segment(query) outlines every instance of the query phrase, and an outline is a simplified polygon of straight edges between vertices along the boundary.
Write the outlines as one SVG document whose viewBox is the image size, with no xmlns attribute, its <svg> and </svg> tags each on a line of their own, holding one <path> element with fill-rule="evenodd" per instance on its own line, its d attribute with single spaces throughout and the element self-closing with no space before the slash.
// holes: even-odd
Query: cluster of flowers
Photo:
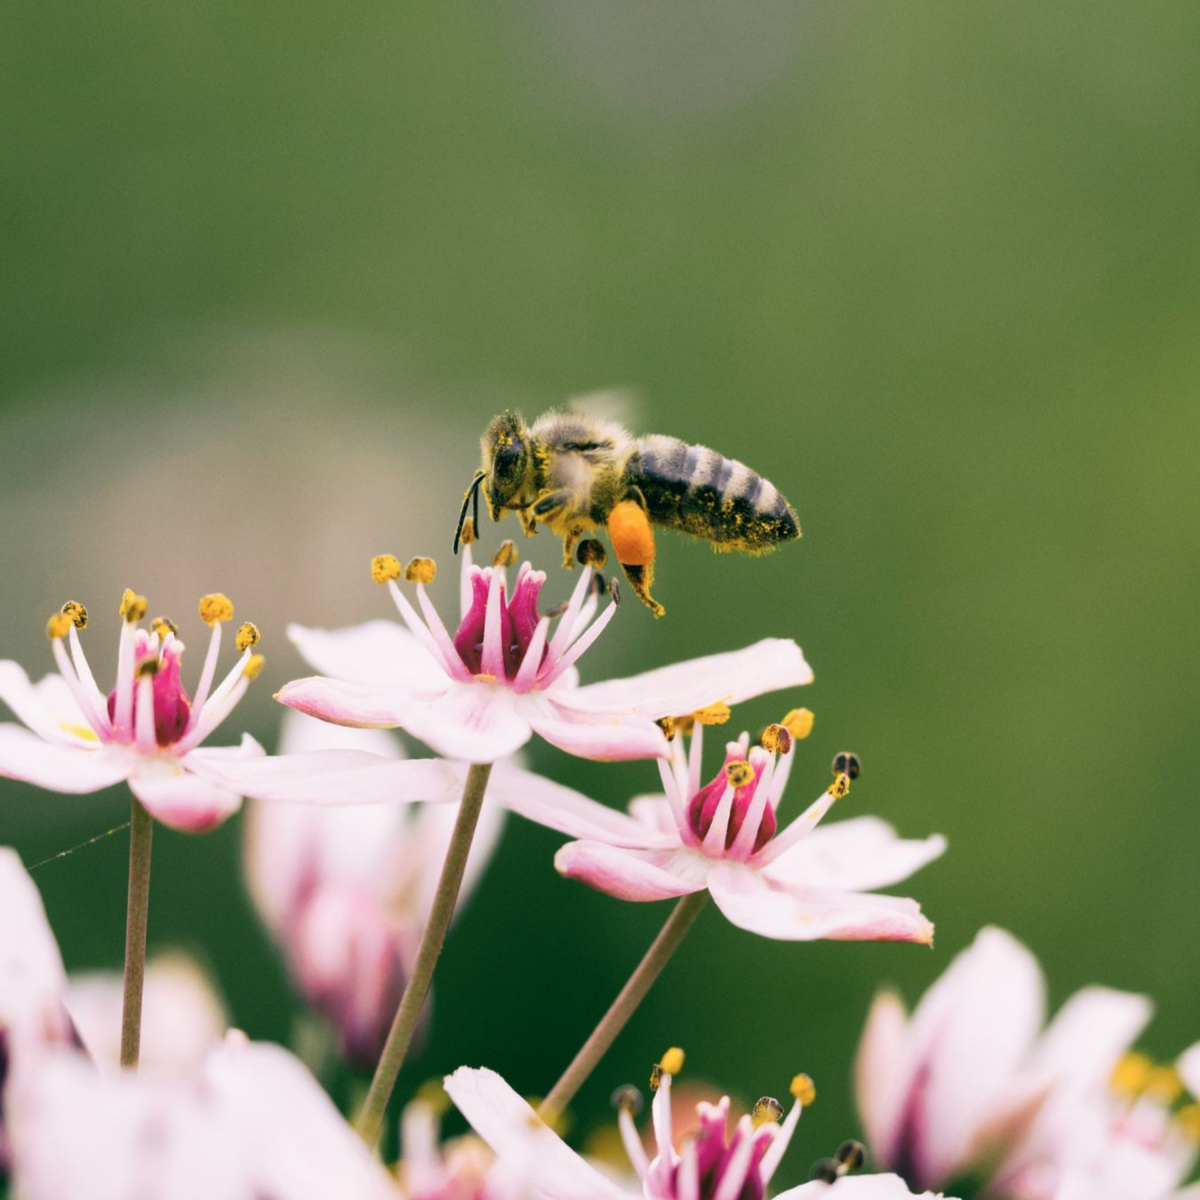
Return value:
<svg viewBox="0 0 1200 1200">
<path fill-rule="evenodd" d="M 68 978 L 35 886 L 13 851 L 0 849 L 0 1174 L 24 1200 L 355 1197 L 418 1200 L 763 1200 L 815 1089 L 805 1074 L 792 1080 L 790 1111 L 770 1096 L 736 1119 L 728 1097 L 686 1106 L 672 1086 L 685 1057 L 674 1047 L 654 1066 L 650 1140 L 637 1129 L 638 1095 L 619 1092 L 617 1124 L 629 1163 L 623 1170 L 579 1156 L 556 1133 L 558 1121 L 709 898 L 733 925 L 768 938 L 932 942 L 933 928 L 914 900 L 878 894 L 944 852 L 940 836 L 910 841 L 870 816 L 820 824 L 859 773 L 855 755 L 838 755 L 829 789 L 787 822 L 780 814 L 797 743 L 810 734 L 812 713 L 795 708 L 753 742 L 746 732 L 726 742 L 720 768 L 706 776 L 703 744 L 738 701 L 807 684 L 813 676 L 796 642 L 775 638 L 627 678 L 581 686 L 576 665 L 618 611 L 597 573 L 586 568 L 565 605 L 547 614 L 539 607 L 546 576 L 523 563 L 510 587 L 511 542 L 487 568 L 463 559 L 460 621 L 451 633 L 426 594 L 434 563 L 379 555 L 370 572 L 390 593 L 401 618 L 334 631 L 292 627 L 290 638 L 319 675 L 286 684 L 276 698 L 289 707 L 279 754 L 269 755 L 248 735 L 235 748 L 205 746 L 264 666 L 252 623 L 236 630 L 237 661 L 219 684 L 216 670 L 233 605 L 219 593 L 199 602 L 210 639 L 194 694 L 182 684 L 180 631 L 131 591 L 121 597 L 117 679 L 107 695 L 99 689 L 81 644 L 89 613 L 70 601 L 46 625 L 58 671 L 34 684 L 16 663 L 0 662 L 0 697 L 22 723 L 0 724 L 0 774 L 58 792 L 91 793 L 127 780 L 132 794 L 129 912 L 124 976 Z M 892 1174 L 861 1174 L 865 1148 L 851 1141 L 778 1200 L 887 1200 L 979 1180 L 1000 1200 L 1169 1200 L 1194 1164 L 1200 1113 L 1183 1095 L 1200 1087 L 1200 1048 L 1168 1067 L 1126 1052 L 1150 1014 L 1146 999 L 1094 988 L 1075 997 L 1042 1035 L 1042 980 L 1032 956 L 1005 933 L 986 929 L 908 1017 L 894 994 L 877 998 L 859 1049 L 858 1099 L 873 1162 Z M 398 1070 L 415 1034 L 451 915 L 495 848 L 505 811 L 537 822 L 569 837 L 554 859 L 559 872 L 622 900 L 675 900 L 664 929 L 576 1058 L 536 1111 L 493 1071 L 463 1067 L 401 1109 L 399 1161 L 385 1166 L 376 1151 Z M 227 1029 L 221 1005 L 196 969 L 171 959 L 144 965 L 153 822 L 197 834 L 218 827 L 247 798 L 253 798 L 245 850 L 251 891 L 299 992 L 335 1029 L 342 1057 L 375 1073 L 354 1131 L 297 1057 Z M 534 734 L 569 754 L 600 760 L 654 759 L 663 794 L 635 799 L 626 814 L 519 767 L 511 758 Z M 475 1134 L 442 1143 L 438 1123 L 447 1096 Z M 385 729 L 403 728 L 441 757 L 405 758 Z"/>
</svg>

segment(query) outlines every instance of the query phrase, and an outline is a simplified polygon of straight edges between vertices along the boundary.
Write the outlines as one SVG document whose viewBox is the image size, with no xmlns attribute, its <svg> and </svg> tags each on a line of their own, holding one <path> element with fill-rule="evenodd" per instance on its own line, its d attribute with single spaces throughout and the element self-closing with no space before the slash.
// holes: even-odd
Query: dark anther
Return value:
<svg viewBox="0 0 1200 1200">
<path fill-rule="evenodd" d="M 832 768 L 834 775 L 846 774 L 851 780 L 856 780 L 860 775 L 862 768 L 861 760 L 858 755 L 852 752 L 840 752 L 833 757 Z"/>
<path fill-rule="evenodd" d="M 619 1111 L 627 1111 L 635 1117 L 639 1115 L 643 1107 L 643 1099 L 639 1090 L 631 1085 L 626 1085 L 614 1090 L 611 1099 L 612 1106 Z"/>
<path fill-rule="evenodd" d="M 553 619 L 562 616 L 566 611 L 569 605 L 569 601 L 563 601 L 544 612 L 544 616 L 549 619 Z"/>
<path fill-rule="evenodd" d="M 835 1156 L 838 1162 L 851 1171 L 860 1169 L 865 1162 L 866 1150 L 863 1144 L 855 1140 L 847 1140 L 839 1148 Z"/>
<path fill-rule="evenodd" d="M 839 1164 L 836 1159 L 825 1157 L 814 1163 L 810 1171 L 810 1181 L 822 1181 L 828 1183 L 835 1183 L 840 1177 Z"/>
<path fill-rule="evenodd" d="M 621 598 L 620 589 L 615 575 L 609 582 L 608 589 L 614 605 L 620 606 Z"/>
<path fill-rule="evenodd" d="M 593 567 L 600 569 L 605 566 L 607 559 L 607 551 L 598 539 L 585 539 L 579 543 L 576 552 L 576 558 L 580 565 Z"/>
</svg>

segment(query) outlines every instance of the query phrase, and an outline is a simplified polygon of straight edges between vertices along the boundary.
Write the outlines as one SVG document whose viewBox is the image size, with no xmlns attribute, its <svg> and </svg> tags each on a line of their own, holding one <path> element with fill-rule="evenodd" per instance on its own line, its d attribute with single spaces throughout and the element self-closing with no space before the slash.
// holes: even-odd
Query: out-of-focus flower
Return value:
<svg viewBox="0 0 1200 1200">
<path fill-rule="evenodd" d="M 499 1075 L 486 1069 L 461 1068 L 445 1080 L 446 1091 L 501 1162 L 541 1200 L 762 1200 L 798 1126 L 803 1104 L 810 1103 L 815 1092 L 807 1076 L 797 1076 L 792 1083 L 793 1104 L 786 1117 L 780 1102 L 765 1096 L 729 1130 L 729 1099 L 698 1105 L 696 1132 L 676 1147 L 672 1117 L 671 1080 L 682 1064 L 682 1052 L 672 1049 L 654 1072 L 653 1124 L 656 1148 L 653 1158 L 647 1154 L 634 1123 L 634 1106 L 623 1098 L 620 1104 L 621 1133 L 631 1164 L 642 1184 L 634 1190 L 612 1181 L 567 1146 Z M 777 1194 L 775 1200 L 806 1200 L 829 1193 L 831 1200 L 889 1200 L 912 1195 L 896 1176 L 881 1177 L 841 1178 L 834 1183 L 814 1182 Z"/>
<path fill-rule="evenodd" d="M 447 630 L 424 588 L 435 574 L 432 559 L 414 559 L 402 573 L 415 585 L 419 614 L 398 585 L 402 567 L 392 555 L 373 560 L 372 577 L 387 586 L 408 629 L 384 620 L 338 631 L 292 627 L 288 633 L 305 659 L 324 675 L 292 681 L 278 693 L 280 702 L 330 722 L 361 727 L 402 727 L 446 757 L 491 763 L 515 753 L 535 733 L 569 753 L 596 759 L 614 760 L 667 756 L 668 746 L 656 720 L 809 682 L 813 675 L 794 641 L 768 638 L 741 651 L 704 657 L 625 679 L 580 688 L 575 664 L 615 615 L 615 600 L 598 616 L 597 576 L 586 567 L 551 636 L 551 615 L 538 612 L 545 574 L 522 563 L 510 599 L 505 566 L 516 554 L 508 542 L 494 565 L 480 570 L 471 564 L 469 547 L 463 553 L 460 624 L 453 635 Z"/>
<path fill-rule="evenodd" d="M 1151 1003 L 1144 997 L 1094 986 L 1071 997 L 1043 1032 L 1046 988 L 1033 954 L 1004 931 L 988 927 L 948 968 L 908 1019 L 899 997 L 887 991 L 876 998 L 859 1048 L 857 1090 L 860 1113 L 875 1158 L 916 1186 L 938 1187 L 965 1173 L 984 1177 L 987 1195 L 1007 1200 L 1159 1200 L 1172 1195 L 1195 1161 L 1200 1107 L 1183 1103 L 1183 1084 L 1176 1069 L 1127 1052 L 1151 1014 Z"/>
<path fill-rule="evenodd" d="M 791 768 L 792 727 L 806 733 L 811 715 L 796 713 L 766 731 L 763 746 L 750 747 L 748 734 L 727 745 L 724 767 L 713 780 L 701 786 L 702 720 L 695 723 L 689 755 L 684 750 L 682 737 L 675 737 L 671 761 L 658 763 L 666 796 L 635 799 L 627 816 L 573 794 L 569 803 L 524 805 L 520 796 L 510 798 L 510 807 L 560 831 L 583 839 L 560 848 L 555 861 L 559 872 L 621 899 L 649 902 L 707 890 L 732 924 L 770 938 L 790 940 L 838 939 L 931 942 L 934 929 L 913 900 L 875 894 L 868 890 L 902 880 L 945 851 L 942 836 L 903 841 L 884 821 L 861 817 L 818 829 L 817 824 L 837 799 L 845 795 L 859 766 L 854 756 L 840 756 L 832 786 L 783 830 L 777 832 L 777 811 Z"/>
<path fill-rule="evenodd" d="M 358 1066 L 375 1065 L 408 976 L 433 899 L 457 812 L 455 804 L 413 805 L 398 803 L 336 808 L 256 803 L 250 808 L 245 851 L 247 878 L 260 915 L 283 950 L 293 982 L 305 999 L 333 1022 L 344 1058 Z M 283 756 L 347 749 L 390 758 L 399 757 L 398 743 L 383 731 L 347 729 L 288 712 L 280 747 Z M 485 805 L 472 845 L 460 900 L 464 901 L 495 848 L 503 823 L 503 808 Z"/>
<path fill-rule="evenodd" d="M 338 1195 L 363 1200 L 402 1200 L 396 1185 L 349 1128 L 307 1070 L 287 1052 L 272 1045 L 248 1043 L 243 1035 L 233 1034 L 209 1055 L 201 1071 L 187 1079 L 144 1073 L 98 1074 L 80 1055 L 62 1050 L 22 1077 L 10 1096 L 16 1186 L 23 1200 L 210 1200 L 325 1200 Z"/>
<path fill-rule="evenodd" d="M 263 663 L 254 649 L 260 638 L 256 627 L 246 622 L 237 632 L 238 661 L 221 683 L 213 687 L 224 625 L 233 615 L 233 606 L 224 595 L 208 595 L 200 601 L 200 614 L 213 631 L 194 697 L 189 695 L 182 682 L 180 668 L 184 646 L 170 620 L 154 619 L 150 633 L 139 626 L 146 613 L 146 599 L 126 589 L 120 605 L 121 630 L 115 688 L 106 696 L 98 687 L 78 635 L 89 624 L 86 608 L 71 601 L 49 619 L 47 631 L 59 671 L 34 685 L 16 662 L 0 661 L 0 697 L 25 725 L 0 724 L 0 774 L 54 791 L 90 794 L 126 779 L 135 796 L 156 819 L 174 828 L 195 833 L 213 829 L 239 808 L 241 795 L 203 775 L 204 764 L 262 755 L 262 749 L 248 735 L 237 748 L 201 749 L 201 744 L 232 711 Z"/>
<path fill-rule="evenodd" d="M 209 978 L 190 957 L 171 952 L 148 961 L 145 973 L 139 1064 L 139 1071 L 161 1074 L 191 1074 L 198 1070 L 212 1047 L 222 1039 L 228 1025 L 225 1009 Z M 122 1000 L 122 978 L 119 972 L 100 971 L 70 974 L 65 1004 L 84 1047 L 98 1067 L 119 1070 Z"/>
</svg>

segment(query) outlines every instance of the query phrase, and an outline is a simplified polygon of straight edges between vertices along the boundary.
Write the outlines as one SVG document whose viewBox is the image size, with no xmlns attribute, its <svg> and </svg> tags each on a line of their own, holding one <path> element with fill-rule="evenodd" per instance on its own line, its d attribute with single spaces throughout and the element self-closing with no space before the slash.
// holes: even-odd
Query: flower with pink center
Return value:
<svg viewBox="0 0 1200 1200">
<path fill-rule="evenodd" d="M 255 802 L 249 810 L 245 854 L 246 875 L 261 917 L 284 952 L 292 981 L 305 1000 L 332 1022 L 343 1058 L 367 1069 L 377 1061 L 410 971 L 432 902 L 458 808 L 454 803 L 415 805 L 398 800 L 391 803 L 344 808 Z M 288 711 L 280 747 L 282 761 L 327 751 L 349 750 L 393 760 L 401 756 L 397 741 L 385 731 L 346 729 Z M 460 904 L 465 900 L 492 855 L 502 829 L 504 809 L 490 803 L 484 807 L 470 853 Z"/>
<path fill-rule="evenodd" d="M 498 1074 L 485 1069 L 461 1068 L 445 1080 L 446 1090 L 468 1121 L 536 1200 L 763 1200 L 799 1123 L 802 1108 L 814 1093 L 807 1076 L 797 1076 L 792 1087 L 794 1102 L 785 1119 L 780 1103 L 766 1096 L 730 1128 L 730 1101 L 726 1096 L 718 1104 L 700 1103 L 695 1132 L 676 1147 L 671 1102 L 672 1071 L 682 1064 L 680 1051 L 670 1051 L 652 1077 L 656 1088 L 652 1109 L 656 1153 L 649 1156 L 635 1127 L 632 1108 L 622 1103 L 619 1117 L 622 1140 L 640 1185 L 635 1192 L 613 1181 L 569 1148 Z M 775 1194 L 775 1200 L 808 1200 L 829 1194 L 831 1200 L 898 1200 L 912 1195 L 895 1175 L 838 1179 L 836 1183 L 813 1182 Z"/>
<path fill-rule="evenodd" d="M 985 1181 L 985 1195 L 1002 1200 L 1167 1200 L 1196 1162 L 1200 1107 L 1186 1103 L 1178 1070 L 1127 1052 L 1150 1016 L 1152 1006 L 1146 997 L 1099 987 L 1087 987 L 1070 998 L 1044 1031 L 1045 985 L 1038 963 L 1027 949 L 1003 930 L 986 928 L 925 995 L 910 1018 L 895 993 L 883 992 L 874 1003 L 858 1053 L 857 1096 L 866 1135 L 877 1160 L 916 1186 L 937 1187 L 969 1174 Z M 1200 1089 L 1200 1048 L 1194 1048 L 1179 1064 L 1191 1089 Z"/>
<path fill-rule="evenodd" d="M 635 799 L 627 816 L 565 789 L 561 804 L 545 803 L 545 787 L 527 800 L 511 789 L 504 802 L 513 810 L 578 839 L 562 847 L 554 860 L 560 873 L 621 899 L 652 902 L 707 890 L 730 922 L 759 935 L 785 940 L 839 939 L 932 942 L 933 928 L 914 900 L 876 894 L 869 890 L 903 880 L 944 851 L 945 839 L 937 835 L 921 840 L 902 840 L 889 825 L 869 816 L 816 827 L 834 803 L 848 792 L 857 759 L 839 755 L 833 785 L 781 830 L 777 814 L 793 763 L 789 724 L 770 726 L 761 745 L 751 748 L 746 734 L 727 745 L 723 768 L 709 783 L 701 784 L 704 724 L 696 722 L 688 754 L 681 736 L 672 741 L 672 759 L 658 763 L 665 796 Z M 799 728 L 810 714 L 792 713 L 786 721 Z"/>
<path fill-rule="evenodd" d="M 616 615 L 616 597 L 600 612 L 600 577 L 586 567 L 552 632 L 553 615 L 538 610 L 545 574 L 523 563 L 510 593 L 505 561 L 512 558 L 510 543 L 493 567 L 473 567 L 469 550 L 464 551 L 460 589 L 461 621 L 451 635 L 425 591 L 435 572 L 431 559 L 414 559 L 402 574 L 415 585 L 417 608 L 399 587 L 400 563 L 390 555 L 373 560 L 372 577 L 388 587 L 406 627 L 380 620 L 343 630 L 320 630 L 293 626 L 288 633 L 305 659 L 324 675 L 289 682 L 276 697 L 284 704 L 334 723 L 362 727 L 402 727 L 444 756 L 482 763 L 497 761 L 517 751 L 534 733 L 572 754 L 606 760 L 667 756 L 667 745 L 657 720 L 811 681 L 812 673 L 794 641 L 768 638 L 740 651 L 704 657 L 621 680 L 579 687 L 576 664 Z"/>
<path fill-rule="evenodd" d="M 16 662 L 0 661 L 0 697 L 25 725 L 0 724 L 0 775 L 64 793 L 91 793 L 127 780 L 135 796 L 154 817 L 174 829 L 202 833 L 220 824 L 240 807 L 241 795 L 205 775 L 205 767 L 263 755 L 255 740 L 245 736 L 240 747 L 205 749 L 202 744 L 230 714 L 261 667 L 262 658 L 253 651 L 260 637 L 254 625 L 244 623 L 236 637 L 239 659 L 223 680 L 214 686 L 224 623 L 232 618 L 233 605 L 221 594 L 203 598 L 200 613 L 213 630 L 194 697 L 188 695 L 179 672 L 184 646 L 171 622 L 159 618 L 149 632 L 139 626 L 146 611 L 146 600 L 127 590 L 120 605 L 121 626 L 116 684 L 107 695 L 99 689 L 78 635 L 89 623 L 84 607 L 72 601 L 50 619 L 47 630 L 59 671 L 34 685 Z"/>
</svg>

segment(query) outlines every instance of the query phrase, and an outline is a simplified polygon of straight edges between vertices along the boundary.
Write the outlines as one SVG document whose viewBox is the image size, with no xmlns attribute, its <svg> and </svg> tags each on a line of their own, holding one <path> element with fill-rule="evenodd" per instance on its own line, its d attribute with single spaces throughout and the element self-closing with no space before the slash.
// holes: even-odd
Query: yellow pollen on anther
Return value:
<svg viewBox="0 0 1200 1200">
<path fill-rule="evenodd" d="M 391 580 L 399 579 L 402 573 L 402 567 L 397 557 L 391 554 L 380 554 L 371 559 L 370 568 L 372 579 L 379 584 L 384 584 Z"/>
<path fill-rule="evenodd" d="M 210 626 L 232 620 L 234 612 L 234 606 L 227 596 L 221 593 L 214 593 L 203 596 L 199 602 L 199 614 L 203 621 Z"/>
<path fill-rule="evenodd" d="M 751 1111 L 751 1119 L 755 1128 L 759 1128 L 764 1125 L 777 1123 L 783 1118 L 784 1110 L 779 1101 L 773 1097 L 763 1096 L 755 1103 Z"/>
<path fill-rule="evenodd" d="M 168 618 L 160 616 L 152 620 L 151 625 L 152 630 L 159 635 L 162 640 L 169 634 L 178 636 L 178 626 Z"/>
<path fill-rule="evenodd" d="M 514 542 L 510 539 L 506 539 L 500 545 L 493 558 L 492 565 L 495 567 L 508 568 L 517 562 L 518 552 Z"/>
<path fill-rule="evenodd" d="M 1173 1119 L 1183 1134 L 1193 1141 L 1200 1142 L 1200 1103 L 1193 1102 L 1185 1105 L 1176 1112 Z"/>
<path fill-rule="evenodd" d="M 405 568 L 404 575 L 406 580 L 411 583 L 430 584 L 435 580 L 437 568 L 435 561 L 431 558 L 419 556 L 411 559 Z"/>
<path fill-rule="evenodd" d="M 741 788 L 749 785 L 755 778 L 755 772 L 750 763 L 744 760 L 736 760 L 725 765 L 725 772 L 729 783 L 736 788 Z"/>
<path fill-rule="evenodd" d="M 243 670 L 243 676 L 249 680 L 254 680 L 261 672 L 265 663 L 265 657 L 260 654 L 253 654 L 247 661 Z"/>
<path fill-rule="evenodd" d="M 798 708 L 790 711 L 780 723 L 786 727 L 794 739 L 803 740 L 809 736 L 813 728 L 815 718 L 813 713 L 806 708 Z"/>
<path fill-rule="evenodd" d="M 61 607 L 61 612 L 71 620 L 77 630 L 84 630 L 88 623 L 88 613 L 86 607 L 77 601 L 68 601 Z"/>
<path fill-rule="evenodd" d="M 761 743 L 764 749 L 773 754 L 789 754 L 793 745 L 793 736 L 785 724 L 772 724 L 763 732 Z"/>
<path fill-rule="evenodd" d="M 829 790 L 835 800 L 843 798 L 850 792 L 850 778 L 848 774 L 844 773 L 840 773 L 834 776 L 834 781 Z"/>
<path fill-rule="evenodd" d="M 53 614 L 49 619 L 46 626 L 46 633 L 48 638 L 53 641 L 60 640 L 66 637 L 72 625 L 71 617 L 60 611 Z"/>
<path fill-rule="evenodd" d="M 808 1074 L 802 1073 L 796 1075 L 791 1082 L 789 1090 L 791 1095 L 804 1107 L 809 1107 L 816 1099 L 816 1090 L 814 1082 Z"/>
<path fill-rule="evenodd" d="M 239 654 L 249 648 L 258 645 L 261 639 L 260 631 L 252 622 L 246 622 L 241 625 L 236 635 L 235 644 Z"/>
<path fill-rule="evenodd" d="M 657 720 L 656 723 L 662 731 L 668 742 L 675 740 L 677 726 L 675 718 L 668 716 Z"/>
<path fill-rule="evenodd" d="M 157 658 L 152 657 L 146 659 L 139 663 L 136 669 L 136 674 L 138 678 L 148 677 L 153 678 L 159 671 L 159 662 Z"/>
<path fill-rule="evenodd" d="M 1181 1097 L 1185 1089 L 1184 1083 L 1175 1067 L 1170 1065 L 1161 1065 L 1153 1068 L 1148 1076 L 1145 1089 L 1146 1095 L 1166 1106 L 1171 1106 Z"/>
<path fill-rule="evenodd" d="M 464 519 L 460 537 L 460 544 L 473 544 L 477 539 L 477 534 L 474 521 L 470 516 Z"/>
<path fill-rule="evenodd" d="M 720 725 L 726 723 L 731 718 L 731 710 L 728 704 L 722 702 L 718 702 L 696 711 L 692 714 L 696 722 L 705 725 Z"/>
<path fill-rule="evenodd" d="M 145 617 L 147 609 L 147 601 L 145 596 L 138 595 L 130 589 L 126 588 L 122 595 L 119 611 L 119 615 L 126 621 L 132 624 L 141 620 Z"/>
<path fill-rule="evenodd" d="M 477 673 L 474 677 L 477 682 L 484 683 L 493 683 L 497 682 L 497 675 L 490 673 Z"/>
<path fill-rule="evenodd" d="M 1138 1096 L 1144 1092 L 1154 1067 L 1153 1061 L 1146 1055 L 1139 1052 L 1128 1052 L 1118 1061 L 1112 1072 L 1109 1082 L 1110 1089 L 1118 1095 L 1129 1097 Z"/>
<path fill-rule="evenodd" d="M 670 1047 L 660 1059 L 659 1065 L 664 1073 L 674 1076 L 682 1071 L 685 1061 L 685 1053 L 680 1047 Z"/>
</svg>

